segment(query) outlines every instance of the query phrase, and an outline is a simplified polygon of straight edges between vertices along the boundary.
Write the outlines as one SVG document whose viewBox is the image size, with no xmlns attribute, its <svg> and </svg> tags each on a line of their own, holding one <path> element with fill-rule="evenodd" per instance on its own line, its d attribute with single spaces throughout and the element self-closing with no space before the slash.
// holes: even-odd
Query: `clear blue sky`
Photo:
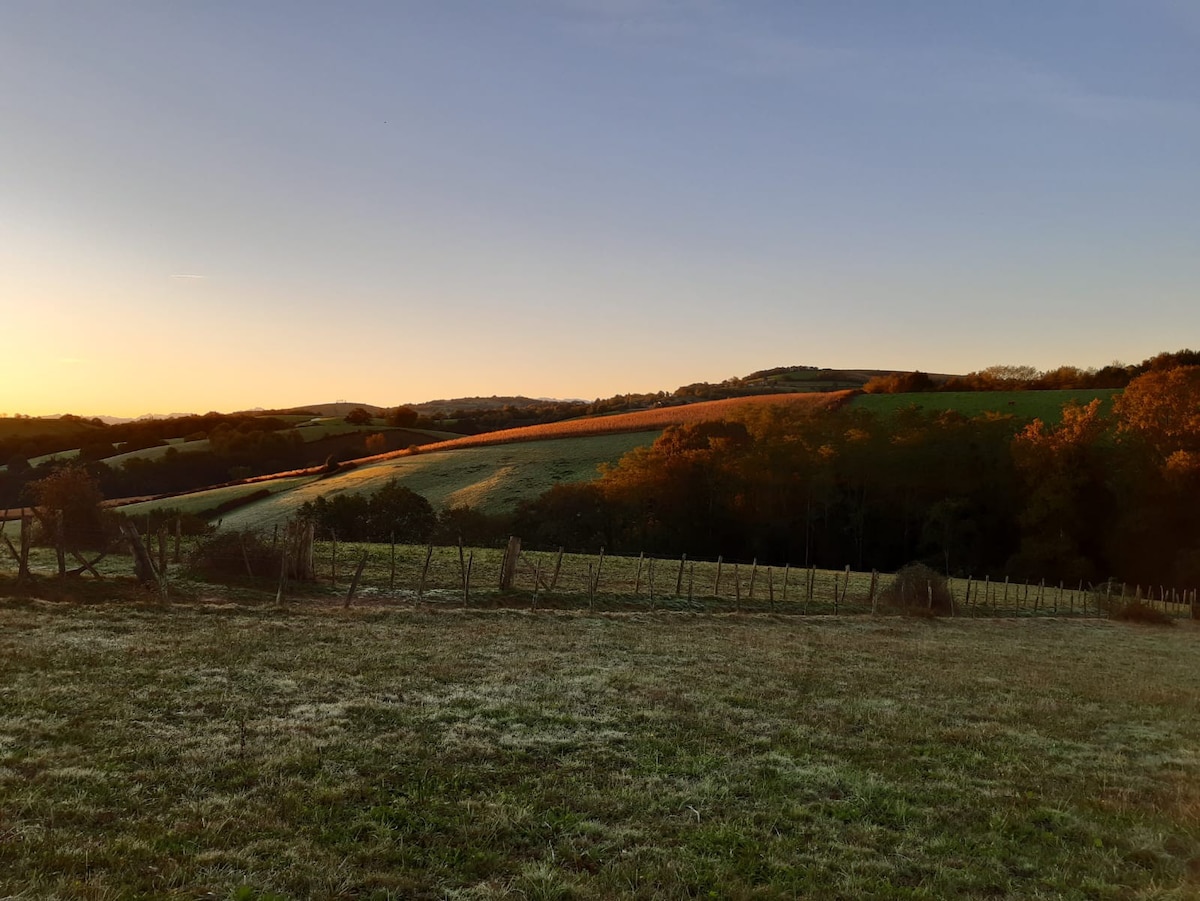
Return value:
<svg viewBox="0 0 1200 901">
<path fill-rule="evenodd" d="M 966 371 L 997 363 L 1101 365 L 1200 343 L 1200 3 L 1193 0 L 1037 0 L 1010 2 L 666 0 L 436 0 L 425 2 L 212 2 L 0 0 L 0 306 L 4 339 L 0 412 L 122 414 L 275 406 L 341 399 L 387 404 L 457 395 L 514 393 L 585 398 L 679 386 L 784 364 Z"/>
</svg>

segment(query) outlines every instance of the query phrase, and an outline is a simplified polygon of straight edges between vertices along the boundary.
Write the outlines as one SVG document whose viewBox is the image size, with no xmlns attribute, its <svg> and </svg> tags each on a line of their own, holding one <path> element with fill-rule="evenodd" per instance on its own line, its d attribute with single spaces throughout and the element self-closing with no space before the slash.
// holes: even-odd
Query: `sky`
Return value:
<svg viewBox="0 0 1200 901">
<path fill-rule="evenodd" d="M 0 413 L 118 415 L 282 407 L 339 400 L 387 405 L 477 394 L 592 398 L 714 381 L 783 365 L 965 372 L 996 364 L 1100 366 L 1200 344 L 1200 8 L 1199 0 L 911 0 L 352 0 L 0 1 Z"/>
</svg>

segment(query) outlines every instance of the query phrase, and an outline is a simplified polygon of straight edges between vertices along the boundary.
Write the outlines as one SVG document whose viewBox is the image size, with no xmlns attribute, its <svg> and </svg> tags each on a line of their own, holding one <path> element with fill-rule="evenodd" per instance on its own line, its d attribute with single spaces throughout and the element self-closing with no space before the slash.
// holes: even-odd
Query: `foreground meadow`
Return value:
<svg viewBox="0 0 1200 901">
<path fill-rule="evenodd" d="M 1166 630 L 1089 620 L 845 618 L 388 608 L 254 607 L 213 599 L 172 607 L 0 601 L 0 896 L 20 898 L 265 898 L 950 897 L 1195 898 L 1200 892 L 1200 635 L 1191 623 Z"/>
</svg>

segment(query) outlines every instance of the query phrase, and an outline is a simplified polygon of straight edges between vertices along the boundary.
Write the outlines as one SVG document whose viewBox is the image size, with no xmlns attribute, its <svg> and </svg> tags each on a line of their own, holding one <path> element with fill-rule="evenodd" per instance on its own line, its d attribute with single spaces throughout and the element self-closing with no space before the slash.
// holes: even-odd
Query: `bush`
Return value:
<svg viewBox="0 0 1200 901">
<path fill-rule="evenodd" d="M 1134 600 L 1121 604 L 1115 605 L 1109 614 L 1111 619 L 1122 621 L 1153 625 L 1174 626 L 1174 620 L 1165 612 L 1158 610 L 1141 600 Z"/>
<path fill-rule="evenodd" d="M 261 534 L 251 531 L 221 531 L 198 544 L 190 556 L 187 564 L 190 572 L 202 578 L 219 581 L 249 577 L 266 577 L 278 574 L 280 563 L 279 554 Z"/>
<path fill-rule="evenodd" d="M 937 615 L 954 614 L 954 602 L 946 578 L 940 573 L 924 564 L 914 563 L 901 568 L 880 594 L 880 600 L 885 604 L 910 613 L 921 615 Z"/>
</svg>

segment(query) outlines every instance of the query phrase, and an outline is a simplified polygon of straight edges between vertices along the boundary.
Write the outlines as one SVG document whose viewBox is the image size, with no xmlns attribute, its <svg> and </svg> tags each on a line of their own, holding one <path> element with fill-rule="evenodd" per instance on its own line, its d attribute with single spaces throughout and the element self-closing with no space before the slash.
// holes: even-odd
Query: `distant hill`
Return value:
<svg viewBox="0 0 1200 901">
<path fill-rule="evenodd" d="M 262 410 L 253 410 L 256 415 L 269 415 L 273 413 L 286 414 L 296 414 L 310 412 L 316 416 L 329 417 L 343 417 L 356 408 L 363 408 L 375 416 L 383 415 L 390 408 L 373 404 L 338 401 L 337 402 L 312 404 L 283 409 L 266 411 Z"/>
</svg>

